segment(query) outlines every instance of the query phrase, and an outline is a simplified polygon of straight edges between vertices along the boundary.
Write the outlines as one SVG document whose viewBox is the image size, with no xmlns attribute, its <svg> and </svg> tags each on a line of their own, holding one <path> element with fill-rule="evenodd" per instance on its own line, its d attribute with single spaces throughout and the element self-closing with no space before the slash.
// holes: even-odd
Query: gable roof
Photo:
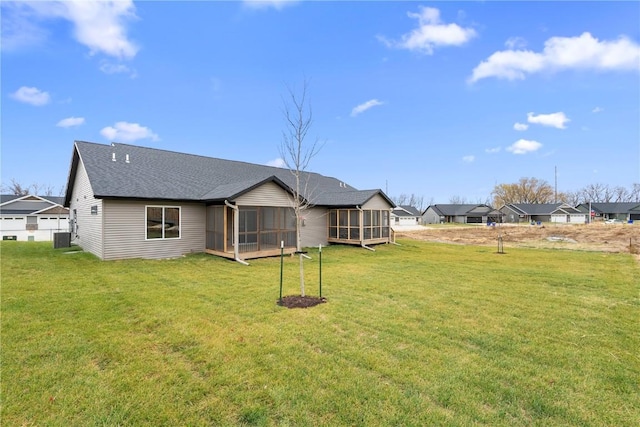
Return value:
<svg viewBox="0 0 640 427">
<path fill-rule="evenodd" d="M 640 203 L 636 202 L 619 202 L 607 203 L 591 202 L 591 209 L 596 212 L 603 214 L 622 214 L 627 213 L 632 210 L 636 210 L 640 208 Z M 588 212 L 589 207 L 589 203 L 585 203 L 576 207 L 581 211 Z"/>
<path fill-rule="evenodd" d="M 549 215 L 559 207 L 563 203 L 540 204 L 514 203 L 505 205 L 505 206 L 525 215 Z"/>
<path fill-rule="evenodd" d="M 418 209 L 410 205 L 398 205 L 400 206 L 396 206 L 393 210 L 392 213 L 397 216 L 412 217 L 416 217 L 421 215 Z"/>
<path fill-rule="evenodd" d="M 27 195 L 0 195 L 0 213 L 7 215 L 26 215 L 31 214 L 35 215 L 41 213 L 49 213 L 51 208 L 59 208 L 55 213 L 67 213 L 62 207 L 63 197 Z"/>
<path fill-rule="evenodd" d="M 503 207 L 509 208 L 519 214 L 532 216 L 539 215 L 550 215 L 559 211 L 568 214 L 577 214 L 582 213 L 577 209 L 565 203 L 540 203 L 536 204 L 518 203 L 511 203 L 513 204 L 508 204 Z"/>
<path fill-rule="evenodd" d="M 153 199 L 209 202 L 235 198 L 267 182 L 273 182 L 292 194 L 295 187 L 295 177 L 289 169 L 215 158 L 118 143 L 107 145 L 81 141 L 75 141 L 64 203 L 65 207 L 69 205 L 72 188 L 80 161 L 84 164 L 95 198 Z M 309 190 L 301 194 L 310 204 L 328 206 L 342 206 L 363 204 L 377 193 L 394 205 L 381 190 L 358 190 L 334 178 L 306 171 L 301 173 L 301 181 L 309 184 L 305 186 Z"/>
<path fill-rule="evenodd" d="M 496 214 L 500 214 L 489 206 L 484 204 L 436 204 L 431 206 L 426 210 L 430 209 L 434 210 L 435 213 L 441 216 L 465 216 L 471 213 L 475 214 L 480 213 L 480 214 L 487 213 L 495 212 Z"/>
</svg>

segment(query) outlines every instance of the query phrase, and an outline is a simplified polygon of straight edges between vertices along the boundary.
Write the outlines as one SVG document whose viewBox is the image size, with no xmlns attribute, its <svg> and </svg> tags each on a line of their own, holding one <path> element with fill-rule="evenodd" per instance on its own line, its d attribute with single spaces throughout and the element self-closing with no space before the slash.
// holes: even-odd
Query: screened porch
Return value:
<svg viewBox="0 0 640 427">
<path fill-rule="evenodd" d="M 364 245 L 384 243 L 390 243 L 390 210 L 370 210 L 354 208 L 352 209 L 333 209 L 329 211 L 329 242 Z"/>
<path fill-rule="evenodd" d="M 293 253 L 296 248 L 296 218 L 292 208 L 282 207 L 253 207 L 221 205 L 207 207 L 206 222 L 206 252 L 223 257 L 246 259 L 278 255 L 280 254 L 281 242 L 284 242 L 284 253 Z"/>
</svg>

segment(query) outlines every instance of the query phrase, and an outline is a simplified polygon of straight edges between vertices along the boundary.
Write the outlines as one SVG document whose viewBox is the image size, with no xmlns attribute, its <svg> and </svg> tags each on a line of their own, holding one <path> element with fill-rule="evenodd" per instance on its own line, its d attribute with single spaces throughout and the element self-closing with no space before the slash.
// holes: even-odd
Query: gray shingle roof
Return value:
<svg viewBox="0 0 640 427">
<path fill-rule="evenodd" d="M 196 201 L 214 201 L 234 198 L 262 183 L 270 180 L 290 190 L 295 187 L 295 178 L 289 169 L 254 164 L 118 143 L 107 145 L 76 140 L 64 206 L 68 206 L 71 188 L 78 164 L 77 154 L 85 166 L 95 197 L 100 198 L 127 198 Z M 309 172 L 303 172 L 302 181 L 308 180 L 309 193 L 303 195 L 313 204 L 325 206 L 342 206 L 362 204 L 379 192 L 387 200 L 389 198 L 380 190 L 357 190 L 335 178 Z"/>
<path fill-rule="evenodd" d="M 464 216 L 468 214 L 476 208 L 486 206 L 486 212 L 491 212 L 494 210 L 488 206 L 480 204 L 436 204 L 436 205 L 429 206 L 437 213 L 442 216 Z"/>
<path fill-rule="evenodd" d="M 610 214 L 622 214 L 627 213 L 640 205 L 640 203 L 634 202 L 603 203 L 595 202 L 591 204 L 591 208 L 596 212 Z M 578 209 L 583 212 L 588 212 L 589 204 L 585 203 L 578 206 Z"/>
<path fill-rule="evenodd" d="M 22 215 L 35 213 L 55 206 L 56 205 L 62 205 L 63 199 L 62 197 L 45 196 L 35 196 L 39 199 L 33 200 L 35 198 L 31 196 L 6 195 L 0 195 L 0 213 L 7 215 Z"/>
<path fill-rule="evenodd" d="M 563 203 L 511 203 L 507 206 L 513 207 L 520 211 L 524 214 L 529 215 L 549 215 L 559 207 Z"/>
</svg>

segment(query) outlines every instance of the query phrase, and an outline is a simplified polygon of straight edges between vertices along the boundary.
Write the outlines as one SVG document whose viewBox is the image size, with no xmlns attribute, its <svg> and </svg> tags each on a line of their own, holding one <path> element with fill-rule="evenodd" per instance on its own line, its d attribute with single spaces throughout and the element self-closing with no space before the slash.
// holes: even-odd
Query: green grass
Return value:
<svg viewBox="0 0 640 427">
<path fill-rule="evenodd" d="M 511 249 L 501 256 L 492 248 L 428 243 L 404 240 L 401 246 L 378 246 L 376 252 L 341 245 L 323 248 L 323 294 L 329 302 L 309 309 L 286 309 L 275 305 L 279 292 L 280 262 L 278 258 L 255 260 L 248 266 L 201 254 L 174 260 L 134 260 L 103 262 L 86 253 L 69 254 L 47 243 L 1 242 L 1 381 L 3 426 L 136 425 L 280 425 L 517 426 L 633 426 L 640 420 L 639 265 L 631 255 L 553 250 Z M 285 295 L 298 293 L 296 258 L 285 258 Z M 312 249 L 313 260 L 306 261 L 307 294 L 317 294 L 318 256 Z"/>
</svg>

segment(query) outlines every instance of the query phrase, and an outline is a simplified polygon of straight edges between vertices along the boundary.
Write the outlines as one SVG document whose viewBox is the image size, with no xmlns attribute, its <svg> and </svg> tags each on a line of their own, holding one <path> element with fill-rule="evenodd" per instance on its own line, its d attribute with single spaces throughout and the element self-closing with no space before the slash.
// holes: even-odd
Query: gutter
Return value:
<svg viewBox="0 0 640 427">
<path fill-rule="evenodd" d="M 363 210 L 360 206 L 356 205 L 356 210 L 357 208 L 360 212 L 360 236 L 361 234 L 360 240 L 361 244 L 360 242 L 361 247 L 371 251 L 375 251 L 375 249 L 364 244 L 364 239 L 363 226 L 364 228 L 363 221 Z"/>
<path fill-rule="evenodd" d="M 238 243 L 239 239 L 239 207 L 230 203 L 226 200 L 224 200 L 225 205 L 231 208 L 235 211 L 233 229 L 234 253 L 234 260 L 244 265 L 250 265 L 246 261 L 242 260 L 239 255 Z"/>
</svg>

